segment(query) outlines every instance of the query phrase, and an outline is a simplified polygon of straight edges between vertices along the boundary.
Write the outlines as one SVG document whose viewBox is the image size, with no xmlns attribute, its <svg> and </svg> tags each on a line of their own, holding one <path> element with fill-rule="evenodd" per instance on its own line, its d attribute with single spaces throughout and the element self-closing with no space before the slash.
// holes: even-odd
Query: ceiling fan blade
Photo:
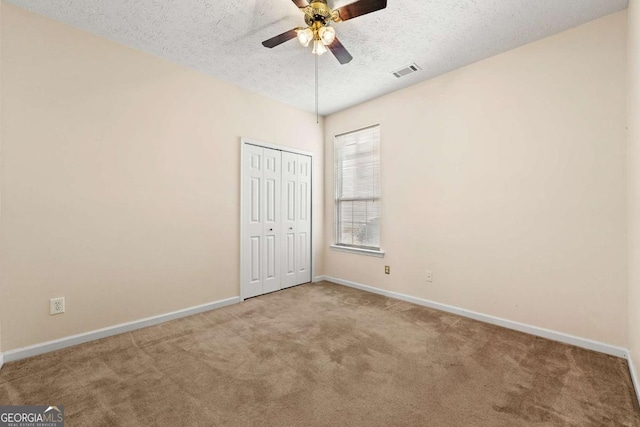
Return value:
<svg viewBox="0 0 640 427">
<path fill-rule="evenodd" d="M 297 28 L 288 31 L 269 39 L 262 42 L 263 46 L 268 48 L 272 48 L 292 39 L 297 36 Z"/>
<path fill-rule="evenodd" d="M 360 0 L 353 3 L 347 5 L 343 7 L 337 9 L 341 20 L 344 21 L 379 10 L 386 8 L 387 4 L 387 0 Z"/>
<path fill-rule="evenodd" d="M 351 55 L 336 37 L 334 40 L 328 47 L 336 58 L 341 64 L 345 64 L 349 62 L 353 59 L 352 55 Z"/>
<path fill-rule="evenodd" d="M 307 6 L 308 4 L 307 0 L 292 0 L 295 5 L 299 8 L 303 8 Z"/>
</svg>

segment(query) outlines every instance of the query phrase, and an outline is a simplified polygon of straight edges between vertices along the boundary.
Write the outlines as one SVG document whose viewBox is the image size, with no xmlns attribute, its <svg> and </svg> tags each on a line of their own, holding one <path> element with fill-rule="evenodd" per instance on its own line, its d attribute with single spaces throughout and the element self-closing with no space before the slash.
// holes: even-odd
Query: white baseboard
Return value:
<svg viewBox="0 0 640 427">
<path fill-rule="evenodd" d="M 628 364 L 632 381 L 634 386 L 638 401 L 639 405 L 640 403 L 640 379 L 637 375 L 637 371 L 635 369 L 632 357 L 631 358 L 630 352 L 628 352 L 627 357 Z"/>
<path fill-rule="evenodd" d="M 610 355 L 627 359 L 629 355 L 627 349 L 555 331 L 543 328 L 525 324 L 476 312 L 403 294 L 385 290 L 362 284 L 329 276 L 321 276 L 327 281 L 396 299 L 454 314 L 495 325 L 541 337 L 587 349 Z"/>
<path fill-rule="evenodd" d="M 33 345 L 8 351 L 0 355 L 0 367 L 4 356 L 4 362 L 10 362 L 80 344 L 135 330 L 200 313 L 227 306 L 240 302 L 240 297 L 234 297 L 197 306 L 121 324 L 116 325 L 47 342 Z"/>
<path fill-rule="evenodd" d="M 640 404 L 640 381 L 629 353 L 626 349 L 546 329 L 520 323 L 464 309 L 378 288 L 328 276 L 322 275 L 313 278 L 313 282 L 327 281 L 396 299 L 447 312 L 541 337 L 623 358 L 627 360 L 633 384 Z M 72 346 L 166 322 L 172 320 L 235 304 L 240 302 L 240 297 L 232 297 L 227 299 L 122 324 L 13 350 L 0 354 L 0 369 L 5 361 L 10 362 Z"/>
</svg>

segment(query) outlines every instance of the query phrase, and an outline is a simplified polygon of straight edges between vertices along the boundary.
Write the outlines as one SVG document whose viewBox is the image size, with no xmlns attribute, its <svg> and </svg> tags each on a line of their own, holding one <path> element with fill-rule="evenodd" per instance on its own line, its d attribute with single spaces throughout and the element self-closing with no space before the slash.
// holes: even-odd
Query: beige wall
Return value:
<svg viewBox="0 0 640 427">
<path fill-rule="evenodd" d="M 0 256 L 0 337 L 3 351 L 238 295 L 239 269 L 239 136 L 245 136 L 315 152 L 314 241 L 316 274 L 326 274 L 620 346 L 627 346 L 625 138 L 626 12 L 622 12 L 328 117 L 325 123 L 325 173 L 323 178 L 322 128 L 312 116 L 218 80 L 29 13 L 2 2 L 2 70 Z M 383 222 L 382 237 L 386 258 L 379 259 L 324 250 L 333 240 L 333 135 L 374 123 L 382 123 Z M 629 291 L 629 342 L 640 367 L 638 286 Z M 66 296 L 67 314 L 48 317 L 48 298 Z M 424 271 L 433 270 L 434 282 L 426 285 Z M 382 274 L 385 264 L 392 265 L 392 276 Z"/>
<path fill-rule="evenodd" d="M 323 130 L 312 115 L 272 101 L 216 79 L 2 3 L 2 139 L 2 159 L 1 296 L 3 351 L 239 295 L 239 222 L 240 136 L 248 137 L 315 152 L 314 239 L 316 272 L 322 269 Z M 66 296 L 67 313 L 57 316 L 48 316 L 48 298 Z"/>
<path fill-rule="evenodd" d="M 2 148 L 2 96 L 2 68 L 1 63 L 2 53 L 2 15 L 3 7 L 0 1 L 0 190 L 1 190 L 2 162 L 2 156 L 1 158 Z M 1 326 L 2 322 L 2 304 L 0 304 L 0 368 L 3 362 L 2 351 L 2 330 Z M 1 215 L 2 216 L 1 202 L 2 196 L 1 191 L 0 192 L 0 229 L 2 225 Z M 0 297 L 2 294 L 2 272 L 0 269 Z"/>
<path fill-rule="evenodd" d="M 629 41 L 628 48 L 628 102 L 628 182 L 629 208 L 628 212 L 629 224 L 629 346 L 636 370 L 640 369 L 640 224 L 639 220 L 640 216 L 640 3 L 636 0 L 631 0 L 629 5 L 628 14 Z"/>
<path fill-rule="evenodd" d="M 627 281 L 625 157 L 626 121 L 626 12 L 621 12 L 327 117 L 325 124 L 325 241 L 333 243 L 333 135 L 377 123 L 381 123 L 382 153 L 382 246 L 387 254 L 381 259 L 327 250 L 324 274 L 614 345 L 627 346 Z M 433 284 L 425 281 L 425 270 L 433 270 Z M 383 265 L 391 265 L 391 276 L 383 274 Z"/>
</svg>

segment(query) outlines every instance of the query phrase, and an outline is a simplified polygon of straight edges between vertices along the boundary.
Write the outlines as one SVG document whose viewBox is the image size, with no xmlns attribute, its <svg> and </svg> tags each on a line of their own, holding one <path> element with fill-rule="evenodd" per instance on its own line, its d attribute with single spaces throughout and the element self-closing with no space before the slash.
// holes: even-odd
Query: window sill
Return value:
<svg viewBox="0 0 640 427">
<path fill-rule="evenodd" d="M 363 255 L 381 258 L 385 257 L 384 256 L 385 252 L 381 250 L 374 250 L 359 248 L 350 247 L 338 245 L 330 245 L 331 249 L 336 251 Z"/>
</svg>

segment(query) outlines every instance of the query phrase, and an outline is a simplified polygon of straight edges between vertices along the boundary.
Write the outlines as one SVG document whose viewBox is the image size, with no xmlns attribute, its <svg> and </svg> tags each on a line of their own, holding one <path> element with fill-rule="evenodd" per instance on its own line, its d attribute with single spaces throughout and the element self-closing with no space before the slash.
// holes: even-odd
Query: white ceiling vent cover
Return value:
<svg viewBox="0 0 640 427">
<path fill-rule="evenodd" d="M 400 78 L 412 73 L 422 69 L 415 63 L 414 63 L 410 65 L 394 72 L 393 73 L 394 77 Z"/>
</svg>

